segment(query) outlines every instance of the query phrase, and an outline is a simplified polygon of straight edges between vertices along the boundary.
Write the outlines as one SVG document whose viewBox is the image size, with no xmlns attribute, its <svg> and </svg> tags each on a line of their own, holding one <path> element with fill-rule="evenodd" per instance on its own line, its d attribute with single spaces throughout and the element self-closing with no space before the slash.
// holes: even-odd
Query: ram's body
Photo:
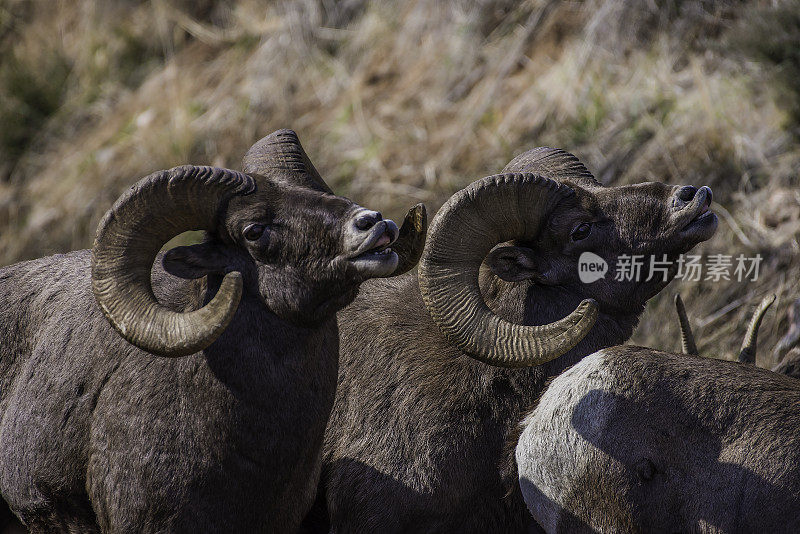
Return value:
<svg viewBox="0 0 800 534">
<path fill-rule="evenodd" d="M 613 280 L 620 254 L 666 255 L 671 259 L 714 234 L 716 219 L 707 211 L 711 190 L 652 183 L 603 188 L 575 157 L 560 150 L 541 148 L 525 153 L 510 163 L 504 171 L 530 173 L 539 178 L 522 183 L 507 196 L 485 194 L 487 177 L 455 195 L 435 217 L 418 275 L 365 282 L 356 301 L 339 314 L 341 354 L 337 396 L 325 438 L 323 473 L 317 505 L 305 525 L 313 532 L 525 532 L 534 527 L 515 483 L 505 484 L 502 463 L 504 442 L 549 378 L 600 348 L 624 342 L 630 336 L 648 299 L 659 292 L 672 277 L 626 281 Z M 589 297 L 599 306 L 595 325 L 579 343 L 572 342 L 560 358 L 538 366 L 517 369 L 494 367 L 471 359 L 453 334 L 444 334 L 441 326 L 458 313 L 479 315 L 483 301 L 502 320 L 519 325 L 545 325 L 565 317 Z M 578 257 L 589 250 L 607 261 L 608 276 L 588 284 L 579 280 Z M 453 309 L 432 313 L 427 293 L 449 279 L 463 281 L 464 287 L 453 287 Z M 452 265 L 469 270 L 474 282 L 455 271 L 429 280 L 428 257 L 447 263 L 449 255 L 459 258 Z M 493 327 L 483 333 L 491 349 L 503 354 L 515 365 L 514 340 L 495 341 L 501 328 Z M 493 245 L 513 239 L 491 250 L 478 249 L 467 263 L 460 259 L 479 241 Z M 471 285 L 479 283 L 481 298 L 469 301 Z"/>
<path fill-rule="evenodd" d="M 505 440 L 547 379 L 594 350 L 629 338 L 639 316 L 609 317 L 601 312 L 593 329 L 575 348 L 557 360 L 541 366 L 519 369 L 492 367 L 467 357 L 443 337 L 425 309 L 414 274 L 391 279 L 367 281 L 355 302 L 339 314 L 341 347 L 337 401 L 326 434 L 326 490 L 334 502 L 345 506 L 328 510 L 338 524 L 359 526 L 342 532 L 364 528 L 387 532 L 525 532 L 530 519 L 517 492 L 504 483 L 500 463 Z M 525 299 L 526 288 L 497 282 L 506 286 L 502 299 L 488 298 L 489 306 L 501 316 L 519 324 L 540 324 L 564 317 L 577 307 L 580 299 L 566 294 L 552 300 L 553 305 L 539 307 Z"/>
<path fill-rule="evenodd" d="M 797 430 L 800 426 L 800 382 L 750 365 L 693 356 L 671 354 L 639 347 L 626 346 L 607 349 L 594 353 L 552 381 L 532 413 L 525 418 L 516 451 L 520 485 L 530 511 L 547 532 L 798 532 L 800 527 L 800 445 Z"/>
<path fill-rule="evenodd" d="M 12 509 L 34 532 L 290 532 L 295 530 L 313 500 L 320 469 L 322 439 L 337 384 L 338 334 L 335 312 L 352 301 L 362 280 L 412 266 L 386 247 L 399 236 L 395 223 L 330 192 L 307 158 L 294 133 L 285 129 L 260 140 L 244 158 L 245 173 L 207 167 L 181 167 L 149 175 L 123 194 L 101 222 L 93 249 L 39 259 L 0 269 L 0 492 Z M 163 243 L 176 234 L 197 228 L 206 230 L 205 242 L 157 254 Z M 413 252 L 418 235 L 407 231 L 399 249 Z"/>
<path fill-rule="evenodd" d="M 123 340 L 102 315 L 91 290 L 89 250 L 12 265 L 0 270 L 0 486 L 9 503 L 34 530 L 70 517 L 61 527 L 83 532 L 97 530 L 96 513 L 101 527 L 133 532 L 152 531 L 161 525 L 151 523 L 153 494 L 174 518 L 159 518 L 162 525 L 204 525 L 203 531 L 244 531 L 253 527 L 278 531 L 296 523 L 313 495 L 322 435 L 334 395 L 338 341 L 334 317 L 314 329 L 297 328 L 268 311 L 257 296 L 245 294 L 228 329 L 206 351 L 182 358 L 166 358 L 146 353 Z M 159 299 L 177 310 L 199 307 L 203 293 L 201 284 L 168 276 L 160 267 L 154 270 L 154 288 Z"/>
</svg>

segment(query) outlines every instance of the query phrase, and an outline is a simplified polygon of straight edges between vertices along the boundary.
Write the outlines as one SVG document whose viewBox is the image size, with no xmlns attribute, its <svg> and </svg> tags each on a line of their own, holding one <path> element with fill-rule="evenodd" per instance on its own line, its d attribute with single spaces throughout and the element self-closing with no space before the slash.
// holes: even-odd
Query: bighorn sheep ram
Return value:
<svg viewBox="0 0 800 534">
<path fill-rule="evenodd" d="M 529 510 L 546 532 L 747 532 L 794 533 L 800 531 L 800 451 L 796 429 L 800 428 L 800 381 L 749 365 L 682 354 L 672 354 L 640 347 L 622 346 L 598 351 L 553 380 L 532 412 L 524 420 L 516 449 L 519 483 Z"/>
<path fill-rule="evenodd" d="M 400 257 L 388 247 L 397 236 L 396 224 L 331 192 L 307 158 L 294 132 L 282 129 L 261 140 L 244 156 L 244 173 L 219 168 L 186 166 L 150 174 L 125 193 L 101 221 L 93 249 L 39 259 L 0 269 L 0 493 L 33 532 L 288 532 L 294 530 L 313 501 L 320 465 L 323 433 L 334 398 L 337 371 L 338 335 L 335 313 L 353 299 L 361 282 L 369 277 L 390 276 L 413 266 L 424 238 L 424 210 L 411 210 Z M 204 243 L 170 250 L 153 266 L 162 245 L 175 234 L 194 229 L 206 230 Z"/>
<path fill-rule="evenodd" d="M 532 522 L 517 488 L 509 497 L 499 468 L 504 442 L 547 379 L 596 350 L 623 342 L 630 336 L 648 299 L 658 293 L 673 276 L 614 280 L 618 257 L 624 254 L 665 255 L 672 260 L 713 235 L 718 220 L 709 210 L 711 190 L 653 183 L 604 188 L 574 156 L 558 149 L 538 148 L 516 157 L 499 175 L 481 179 L 455 195 L 436 214 L 417 274 L 364 284 L 358 298 L 339 315 L 341 355 L 337 396 L 325 437 L 323 473 L 317 502 L 305 525 L 314 532 L 526 532 Z M 582 252 L 592 252 L 607 261 L 610 273 L 593 283 L 580 282 L 577 261 Z"/>
<path fill-rule="evenodd" d="M 695 358 L 679 359 L 675 355 L 637 347 L 615 347 L 597 352 L 555 380 L 523 423 L 515 452 L 521 489 L 530 510 L 547 532 L 684 531 L 745 531 L 794 532 L 800 524 L 793 516 L 800 501 L 800 470 L 784 468 L 800 458 L 794 451 L 788 451 L 792 421 L 799 421 L 800 386 L 785 390 L 785 381 L 770 381 L 767 374 L 735 370 L 729 364 L 701 363 Z M 767 310 L 775 302 L 775 295 L 766 295 L 753 313 L 737 359 L 739 363 L 755 365 L 758 329 Z M 683 355 L 698 356 L 699 352 L 682 299 L 676 293 L 675 304 L 679 320 Z"/>
</svg>

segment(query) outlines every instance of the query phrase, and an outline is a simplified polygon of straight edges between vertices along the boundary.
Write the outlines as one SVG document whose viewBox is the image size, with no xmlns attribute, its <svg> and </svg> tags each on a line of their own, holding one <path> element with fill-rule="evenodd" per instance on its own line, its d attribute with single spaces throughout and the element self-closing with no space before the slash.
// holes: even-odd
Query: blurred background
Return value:
<svg viewBox="0 0 800 534">
<path fill-rule="evenodd" d="M 800 292 L 800 1 L 594 0 L 579 2 L 485 0 L 384 2 L 316 0 L 289 2 L 186 0 L 0 0 L 0 265 L 90 246 L 98 220 L 125 188 L 152 171 L 188 163 L 238 168 L 244 151 L 260 137 L 284 126 L 295 129 L 319 171 L 335 191 L 398 220 L 411 204 L 424 200 L 432 214 L 454 191 L 485 175 L 496 173 L 514 156 L 535 146 L 550 145 L 575 153 L 605 185 L 656 180 L 674 184 L 711 185 L 720 221 L 718 233 L 697 252 L 764 257 L 757 282 L 675 281 L 650 304 L 632 342 L 669 350 L 680 348 L 671 295 L 682 292 L 703 354 L 727 358 L 736 353 L 752 310 L 764 294 L 776 292 L 778 299 L 761 327 L 759 363 L 769 367 L 771 348 L 787 329 L 786 309 Z"/>
</svg>

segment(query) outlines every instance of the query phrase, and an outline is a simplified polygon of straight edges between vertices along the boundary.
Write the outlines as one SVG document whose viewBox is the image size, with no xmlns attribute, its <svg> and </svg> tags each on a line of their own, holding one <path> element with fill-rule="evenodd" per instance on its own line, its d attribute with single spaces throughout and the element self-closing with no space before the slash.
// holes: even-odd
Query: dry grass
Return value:
<svg viewBox="0 0 800 534">
<path fill-rule="evenodd" d="M 336 191 L 398 218 L 408 204 L 424 200 L 433 211 L 456 189 L 505 165 L 515 154 L 537 145 L 559 146 L 577 154 L 607 185 L 650 180 L 712 185 L 717 202 L 729 213 L 704 253 L 761 254 L 765 259 L 758 283 L 676 283 L 651 303 L 633 341 L 670 350 L 678 347 L 670 294 L 682 292 L 705 353 L 735 353 L 749 313 L 764 293 L 777 292 L 778 302 L 763 324 L 761 364 L 782 332 L 785 307 L 800 294 L 800 198 L 797 87 L 788 81 L 799 68 L 798 3 L 602 0 L 575 2 L 493 0 L 445 3 L 429 0 L 402 3 L 314 0 L 263 5 L 255 0 L 204 2 L 153 0 L 149 2 L 9 0 L 0 6 L 0 39 L 4 61 L 0 75 L 0 264 L 88 246 L 100 216 L 130 183 L 152 171 L 188 162 L 238 167 L 241 155 L 258 137 L 284 126 L 296 129 L 322 174 Z"/>
</svg>

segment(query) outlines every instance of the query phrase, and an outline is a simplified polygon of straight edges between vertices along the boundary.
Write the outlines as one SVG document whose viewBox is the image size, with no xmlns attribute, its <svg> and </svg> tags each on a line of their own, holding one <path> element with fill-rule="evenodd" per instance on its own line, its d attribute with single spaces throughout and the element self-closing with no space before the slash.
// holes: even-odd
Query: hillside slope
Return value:
<svg viewBox="0 0 800 534">
<path fill-rule="evenodd" d="M 676 281 L 650 305 L 633 341 L 665 349 L 679 347 L 670 294 L 681 291 L 706 354 L 713 345 L 735 353 L 749 314 L 763 293 L 778 293 L 778 304 L 764 322 L 760 363 L 767 365 L 769 350 L 783 332 L 785 307 L 800 294 L 800 86 L 800 2 L 590 0 L 579 2 L 485 0 L 477 3 L 424 0 L 403 3 L 314 0 L 269 4 L 254 0 L 193 2 L 189 0 L 37 2 L 9 0 L 0 5 L 0 265 L 90 245 L 98 219 L 127 186 L 152 171 L 186 163 L 238 167 L 243 152 L 261 136 L 283 126 L 297 130 L 317 168 L 336 191 L 399 218 L 404 206 L 424 200 L 433 211 L 453 192 L 476 178 L 499 171 L 513 156 L 536 145 L 558 146 L 575 153 L 607 185 L 651 180 L 712 186 L 722 221 L 717 235 L 700 252 L 764 257 L 758 281 Z"/>
</svg>

